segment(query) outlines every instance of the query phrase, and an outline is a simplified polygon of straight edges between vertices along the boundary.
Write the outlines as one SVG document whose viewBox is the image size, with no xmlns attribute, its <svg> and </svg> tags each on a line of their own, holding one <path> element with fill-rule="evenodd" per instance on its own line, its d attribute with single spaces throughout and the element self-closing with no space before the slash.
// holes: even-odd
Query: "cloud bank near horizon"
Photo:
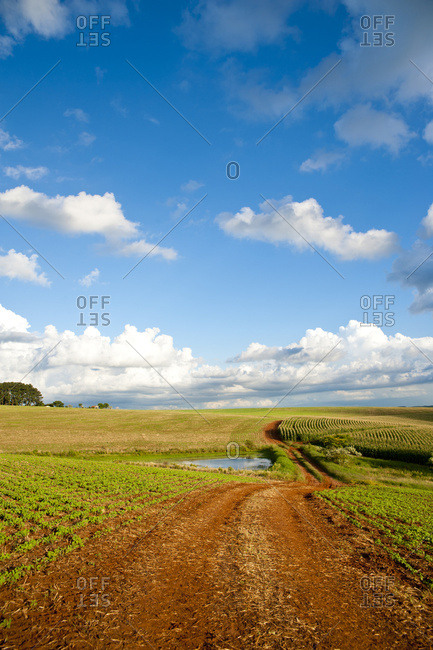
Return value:
<svg viewBox="0 0 433 650">
<path fill-rule="evenodd" d="M 301 398 L 320 403 L 339 402 L 344 403 L 409 396 L 427 400 L 432 390 L 426 385 L 433 380 L 433 368 L 412 343 L 410 338 L 400 333 L 388 335 L 376 327 L 365 327 L 354 319 L 334 333 L 319 328 L 307 330 L 304 336 L 284 347 L 269 347 L 254 341 L 225 366 L 211 365 L 194 356 L 190 347 L 176 348 L 173 338 L 153 326 L 141 331 L 128 323 L 119 335 L 112 338 L 105 336 L 95 327 L 87 327 L 80 335 L 68 330 L 58 331 L 54 325 L 47 325 L 42 333 L 33 333 L 26 318 L 0 305 L 0 347 L 2 358 L 0 381 L 19 381 L 23 378 L 40 389 L 46 401 L 58 398 L 69 403 L 88 402 L 98 397 L 115 404 L 138 408 L 187 408 L 165 379 L 198 408 L 249 407 L 270 407 L 294 386 L 299 384 L 289 400 L 284 401 L 282 405 L 291 405 Z M 433 336 L 414 339 L 414 344 L 428 356 L 433 356 Z"/>
</svg>

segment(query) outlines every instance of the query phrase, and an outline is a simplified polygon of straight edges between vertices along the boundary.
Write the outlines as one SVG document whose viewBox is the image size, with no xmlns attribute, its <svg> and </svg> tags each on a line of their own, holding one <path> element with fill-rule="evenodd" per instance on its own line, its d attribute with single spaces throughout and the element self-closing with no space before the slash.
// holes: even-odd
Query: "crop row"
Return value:
<svg viewBox="0 0 433 650">
<path fill-rule="evenodd" d="M 320 494 L 320 498 L 324 499 L 338 509 L 356 525 L 361 528 L 370 529 L 374 528 L 379 534 L 373 535 L 377 542 L 410 571 L 433 584 L 433 494 L 427 490 L 415 489 L 406 489 L 384 486 L 367 487 L 361 486 L 327 491 Z"/>
<path fill-rule="evenodd" d="M 433 454 L 433 430 L 427 428 L 423 429 L 412 426 L 396 426 L 388 423 L 349 419 L 295 417 L 283 421 L 280 425 L 279 429 L 283 439 L 295 441 L 310 442 L 314 444 L 323 444 L 324 437 L 343 434 L 363 455 L 368 456 L 413 462 L 426 463 Z"/>
</svg>

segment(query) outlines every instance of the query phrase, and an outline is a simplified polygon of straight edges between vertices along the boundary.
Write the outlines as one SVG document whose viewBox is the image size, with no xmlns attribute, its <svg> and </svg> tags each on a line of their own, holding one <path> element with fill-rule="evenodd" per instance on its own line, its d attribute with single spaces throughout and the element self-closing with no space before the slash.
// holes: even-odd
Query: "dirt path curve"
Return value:
<svg viewBox="0 0 433 650">
<path fill-rule="evenodd" d="M 358 649 L 431 648 L 426 629 L 420 627 L 418 610 L 408 611 L 406 604 L 382 609 L 362 607 L 365 594 L 361 587 L 366 571 L 356 560 L 357 547 L 315 498 L 311 487 L 280 482 L 249 484 L 228 483 L 192 492 L 169 511 L 163 520 L 134 525 L 108 539 L 104 538 L 55 564 L 49 574 L 31 578 L 19 592 L 8 594 L 16 608 L 13 627 L 4 634 L 3 648 L 123 648 L 231 650 L 309 648 Z M 77 578 L 84 578 L 89 583 L 90 576 L 96 580 L 94 591 L 100 591 L 102 577 L 109 579 L 105 591 L 109 604 L 91 607 L 89 589 L 77 589 Z M 37 607 L 22 609 L 23 594 L 38 603 Z"/>
<path fill-rule="evenodd" d="M 266 443 L 281 446 L 288 456 L 298 467 L 305 483 L 312 486 L 324 488 L 333 486 L 333 479 L 317 468 L 322 476 L 322 481 L 320 482 L 313 474 L 309 472 L 303 464 L 298 461 L 289 445 L 282 440 L 279 430 L 279 424 L 283 421 L 279 420 L 267 424 L 263 430 L 263 438 Z"/>
<path fill-rule="evenodd" d="M 313 486 L 320 487 L 320 489 L 334 488 L 342 485 L 342 483 L 330 476 L 325 472 L 315 463 L 306 456 L 301 447 L 300 443 L 290 443 L 285 442 L 281 439 L 281 435 L 279 431 L 279 426 L 283 420 L 278 420 L 267 424 L 263 430 L 263 440 L 269 444 L 276 444 L 280 446 L 284 449 L 291 460 L 297 464 L 306 483 Z M 306 469 L 302 463 L 300 463 L 293 453 L 291 446 L 295 448 L 299 447 L 298 451 L 305 461 L 314 467 L 317 473 L 321 475 L 321 481 L 318 481 L 316 477 Z"/>
</svg>

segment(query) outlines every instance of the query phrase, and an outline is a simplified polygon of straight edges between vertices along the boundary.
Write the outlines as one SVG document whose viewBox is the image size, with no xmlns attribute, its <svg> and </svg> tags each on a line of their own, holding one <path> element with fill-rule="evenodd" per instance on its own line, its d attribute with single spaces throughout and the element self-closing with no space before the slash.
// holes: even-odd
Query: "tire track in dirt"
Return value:
<svg viewBox="0 0 433 650">
<path fill-rule="evenodd" d="M 321 476 L 322 480 L 320 481 L 298 460 L 292 450 L 290 445 L 282 440 L 279 430 L 279 426 L 283 420 L 277 420 L 266 425 L 263 430 L 263 439 L 269 444 L 276 444 L 282 448 L 293 462 L 297 465 L 306 483 L 319 489 L 323 489 L 340 486 L 341 483 L 329 475 L 315 463 L 305 456 L 301 448 L 297 449 L 306 462 L 312 465 Z"/>
</svg>

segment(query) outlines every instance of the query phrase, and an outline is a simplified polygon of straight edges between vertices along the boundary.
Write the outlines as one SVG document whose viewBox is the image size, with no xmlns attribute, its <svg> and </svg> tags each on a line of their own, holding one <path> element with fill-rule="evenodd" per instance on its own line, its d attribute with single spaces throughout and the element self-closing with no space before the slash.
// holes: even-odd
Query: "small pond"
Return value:
<svg viewBox="0 0 433 650">
<path fill-rule="evenodd" d="M 255 458 L 240 458 L 231 459 L 227 457 L 219 458 L 196 459 L 177 461 L 182 464 L 197 465 L 195 466 L 214 468 L 231 468 L 239 470 L 264 470 L 269 468 L 272 464 L 270 460 L 266 458 L 257 457 Z"/>
</svg>

